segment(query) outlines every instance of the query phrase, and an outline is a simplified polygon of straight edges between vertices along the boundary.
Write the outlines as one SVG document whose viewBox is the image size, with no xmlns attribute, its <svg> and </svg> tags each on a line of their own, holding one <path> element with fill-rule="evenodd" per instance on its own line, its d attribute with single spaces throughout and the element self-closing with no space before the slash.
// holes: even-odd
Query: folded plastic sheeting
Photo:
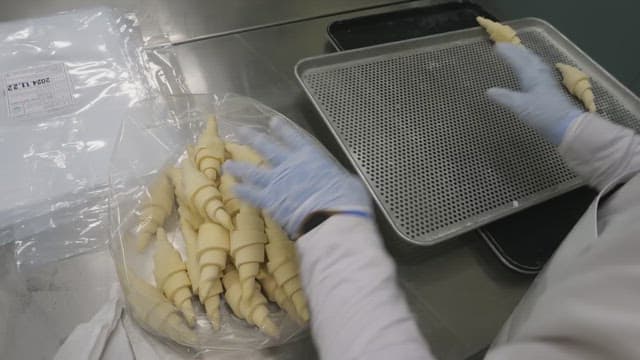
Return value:
<svg viewBox="0 0 640 360">
<path fill-rule="evenodd" d="M 4 161 L 0 173 L 0 244 L 17 240 L 18 263 L 35 263 L 55 260 L 103 245 L 107 239 L 107 193 L 110 158 L 124 119 L 158 117 L 157 100 L 149 100 L 155 95 L 145 75 L 141 36 L 131 15 L 124 16 L 106 7 L 68 12 L 48 17 L 0 23 L 0 152 Z"/>
</svg>

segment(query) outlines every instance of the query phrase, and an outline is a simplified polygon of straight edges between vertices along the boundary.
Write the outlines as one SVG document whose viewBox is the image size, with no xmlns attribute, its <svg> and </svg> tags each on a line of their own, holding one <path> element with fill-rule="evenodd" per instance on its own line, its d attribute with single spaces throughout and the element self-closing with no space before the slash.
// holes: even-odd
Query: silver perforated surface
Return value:
<svg viewBox="0 0 640 360">
<path fill-rule="evenodd" d="M 376 200 L 399 234 L 409 241 L 421 244 L 432 244 L 572 189 L 580 182 L 564 164 L 554 148 L 507 111 L 487 100 L 485 90 L 494 86 L 517 88 L 517 82 L 510 69 L 496 57 L 488 40 L 479 32 L 469 31 L 469 39 L 458 34 L 454 42 L 448 43 L 442 39 L 431 45 L 415 42 L 419 47 L 385 54 L 385 46 L 363 52 L 363 58 L 358 58 L 358 52 L 334 55 L 327 59 L 309 59 L 298 65 L 297 72 L 301 82 L 371 190 Z M 556 46 L 547 29 L 543 32 L 532 25 L 518 32 L 524 44 L 552 64 L 558 62 L 575 64 L 574 57 Z M 639 129 L 640 121 L 595 80 L 594 90 L 599 111 L 611 119 Z"/>
</svg>

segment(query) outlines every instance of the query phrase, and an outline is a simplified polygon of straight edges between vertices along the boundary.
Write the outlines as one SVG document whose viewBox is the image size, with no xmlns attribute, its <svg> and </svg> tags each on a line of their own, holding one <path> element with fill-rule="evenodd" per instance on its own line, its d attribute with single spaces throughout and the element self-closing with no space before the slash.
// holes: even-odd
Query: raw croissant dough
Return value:
<svg viewBox="0 0 640 360">
<path fill-rule="evenodd" d="M 195 333 L 190 329 L 186 325 L 183 318 L 179 315 L 179 311 L 165 298 L 159 290 L 139 277 L 129 269 L 126 273 L 120 272 L 124 290 L 133 316 L 140 322 L 147 325 L 151 329 L 178 341 L 195 344 L 197 340 Z"/>
<path fill-rule="evenodd" d="M 563 79 L 562 83 L 567 88 L 569 92 L 583 102 L 584 105 L 589 112 L 596 112 L 596 107 L 591 84 L 588 75 L 575 67 L 561 63 L 556 64 L 557 69 L 561 72 Z"/>
<path fill-rule="evenodd" d="M 243 299 L 251 297 L 256 287 L 256 283 L 255 279 L 259 271 L 260 265 L 264 261 L 266 237 L 264 228 L 264 224 L 259 211 L 259 210 L 242 201 L 239 211 L 234 219 L 235 223 L 235 230 L 231 232 L 230 239 L 230 253 L 239 274 L 239 278 L 242 285 L 242 293 Z"/>
<path fill-rule="evenodd" d="M 208 178 L 212 181 L 217 181 L 220 171 L 221 166 L 224 161 L 225 149 L 224 144 L 219 137 L 218 132 L 216 119 L 212 116 L 208 121 L 205 129 L 198 139 L 198 140 L 193 151 L 193 160 L 199 170 Z"/>
<path fill-rule="evenodd" d="M 187 271 L 191 284 L 193 294 L 198 294 L 199 290 L 198 286 L 199 284 L 200 267 L 198 263 L 197 250 L 197 233 L 187 221 L 183 217 L 180 220 L 180 228 L 185 244 L 187 256 L 186 265 Z"/>
<path fill-rule="evenodd" d="M 157 229 L 163 226 L 167 218 L 171 213 L 173 206 L 173 202 L 172 187 L 168 177 L 165 173 L 161 173 L 153 182 L 148 189 L 149 197 L 140 209 L 139 219 L 137 248 L 139 252 L 145 249 L 155 234 Z"/>
<path fill-rule="evenodd" d="M 254 150 L 248 146 L 234 143 L 225 143 L 225 149 L 231 154 L 231 158 L 235 161 L 246 162 L 256 166 L 260 166 L 265 164 L 264 159 Z"/>
<path fill-rule="evenodd" d="M 204 223 L 199 230 L 197 238 L 197 255 L 199 267 L 199 294 L 200 300 L 205 306 L 206 311 L 215 328 L 219 328 L 220 317 L 219 312 L 219 294 L 222 293 L 222 285 L 220 279 L 222 275 L 222 271 L 226 265 L 227 261 L 227 255 L 229 251 L 229 234 L 227 230 L 218 224 L 210 223 Z"/>
<path fill-rule="evenodd" d="M 174 167 L 168 171 L 169 177 L 173 183 L 178 205 L 178 213 L 181 219 L 185 220 L 194 230 L 197 230 L 204 220 L 200 215 L 191 205 L 188 198 L 185 194 L 182 179 L 182 169 Z"/>
<path fill-rule="evenodd" d="M 272 274 L 278 286 L 282 288 L 287 296 L 291 300 L 294 305 L 297 315 L 305 322 L 309 320 L 309 312 L 306 298 L 302 289 L 299 273 L 299 266 L 297 260 L 296 251 L 293 244 L 279 225 L 267 215 L 263 214 L 266 227 L 266 234 L 268 239 L 268 243 L 265 248 L 268 260 L 267 265 L 268 272 Z"/>
<path fill-rule="evenodd" d="M 225 298 L 230 307 L 235 315 L 253 325 L 255 325 L 266 334 L 273 337 L 277 337 L 279 331 L 276 325 L 268 318 L 269 312 L 266 306 L 267 300 L 262 294 L 259 289 L 253 291 L 251 297 L 245 297 L 241 285 L 238 273 L 231 265 L 225 271 L 223 282 L 225 290 Z M 254 283 L 255 287 L 259 285 Z"/>
<path fill-rule="evenodd" d="M 156 280 L 157 288 L 138 278 L 130 271 L 121 278 L 132 278 L 125 285 L 127 296 L 136 318 L 151 328 L 180 342 L 192 344 L 197 341 L 196 335 L 188 326 L 195 326 L 195 313 L 191 302 L 192 294 L 197 294 L 214 329 L 220 329 L 220 305 L 223 294 L 235 315 L 256 326 L 269 336 L 278 336 L 279 329 L 268 317 L 267 298 L 274 302 L 298 323 L 303 324 L 309 320 L 308 304 L 301 286 L 297 260 L 294 246 L 280 226 L 264 215 L 256 208 L 236 197 L 233 188 L 238 182 L 233 176 L 221 173 L 221 166 L 226 158 L 266 167 L 266 161 L 249 146 L 223 142 L 218 135 L 216 120 L 212 117 L 195 145 L 187 147 L 187 156 L 180 167 L 173 167 L 156 179 L 149 189 L 149 200 L 142 204 L 138 231 L 138 244 L 143 249 L 153 238 L 157 238 L 153 274 Z M 186 249 L 185 261 L 169 241 L 163 227 L 172 210 L 175 197 L 180 228 Z"/>
<path fill-rule="evenodd" d="M 157 248 L 154 257 L 154 276 L 156 280 L 157 287 L 162 290 L 166 297 L 170 300 L 180 309 L 189 325 L 194 327 L 195 323 L 195 315 L 191 300 L 192 295 L 191 290 L 191 283 L 187 274 L 185 265 L 179 253 L 168 240 L 166 233 L 163 228 L 158 228 L 157 233 Z"/>
<path fill-rule="evenodd" d="M 504 25 L 498 22 L 493 21 L 483 17 L 476 17 L 476 21 L 486 30 L 492 40 L 497 43 L 500 42 L 505 42 L 514 44 L 518 45 L 522 44 L 520 38 L 516 35 L 516 31 L 508 25 Z"/>
<path fill-rule="evenodd" d="M 228 174 L 223 174 L 220 179 L 220 184 L 219 189 L 221 193 L 224 205 L 230 216 L 234 217 L 240 209 L 241 199 L 237 198 L 234 192 L 233 193 L 233 188 L 237 183 L 234 177 Z"/>
<path fill-rule="evenodd" d="M 287 312 L 292 319 L 301 324 L 305 322 L 298 316 L 294 305 L 291 300 L 284 291 L 277 283 L 274 277 L 265 270 L 267 269 L 260 269 L 257 278 L 261 285 L 262 289 L 269 300 L 276 303 L 279 307 Z"/>
<path fill-rule="evenodd" d="M 198 170 L 191 161 L 188 159 L 183 162 L 182 171 L 182 177 L 183 191 L 185 196 L 194 209 L 198 211 L 203 218 L 212 222 L 215 222 L 230 230 L 233 228 L 232 222 L 230 217 L 224 208 L 222 203 L 220 191 L 216 188 L 214 183 Z"/>
</svg>

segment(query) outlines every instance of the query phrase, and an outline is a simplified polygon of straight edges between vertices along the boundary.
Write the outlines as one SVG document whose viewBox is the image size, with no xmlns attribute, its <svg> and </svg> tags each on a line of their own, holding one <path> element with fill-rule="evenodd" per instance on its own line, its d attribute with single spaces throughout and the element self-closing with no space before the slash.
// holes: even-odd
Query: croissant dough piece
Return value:
<svg viewBox="0 0 640 360">
<path fill-rule="evenodd" d="M 265 163 L 264 159 L 254 150 L 248 146 L 234 143 L 225 143 L 225 149 L 231 154 L 231 158 L 236 161 L 246 162 L 257 166 L 264 165 Z"/>
<path fill-rule="evenodd" d="M 483 17 L 476 17 L 476 21 L 486 30 L 492 40 L 497 43 L 500 42 L 505 42 L 520 45 L 521 41 L 517 35 L 515 30 L 509 26 L 491 20 Z"/>
<path fill-rule="evenodd" d="M 577 68 L 563 63 L 557 63 L 556 68 L 561 72 L 563 79 L 562 83 L 567 88 L 569 92 L 583 102 L 584 105 L 589 112 L 596 112 L 596 107 L 591 84 L 588 75 Z"/>
<path fill-rule="evenodd" d="M 214 330 L 219 330 L 220 326 L 220 296 L 223 292 L 223 288 L 222 283 L 219 277 L 211 282 L 207 295 L 203 297 L 200 297 L 201 303 L 204 305 L 206 313 L 213 326 Z"/>
<path fill-rule="evenodd" d="M 260 269 L 257 278 L 261 285 L 264 293 L 267 297 L 269 301 L 275 302 L 279 307 L 287 312 L 291 318 L 302 324 L 303 322 L 298 315 L 294 305 L 291 300 L 287 296 L 283 289 L 279 287 L 274 277 L 264 269 Z"/>
<path fill-rule="evenodd" d="M 131 312 L 133 317 L 153 330 L 179 342 L 192 344 L 196 343 L 197 339 L 195 334 L 192 330 L 188 328 L 178 311 L 162 294 L 159 290 L 139 277 L 130 270 L 120 276 L 122 280 L 124 292 L 129 303 Z"/>
<path fill-rule="evenodd" d="M 155 234 L 158 228 L 163 226 L 167 218 L 171 213 L 173 206 L 173 193 L 171 183 L 165 173 L 161 173 L 152 183 L 148 189 L 149 198 L 145 201 L 140 210 L 139 220 L 137 245 L 138 251 L 144 250 L 148 245 Z"/>
<path fill-rule="evenodd" d="M 238 271 L 240 281 L 242 284 L 242 294 L 243 298 L 251 298 L 256 286 L 255 279 L 261 264 L 264 260 L 266 237 L 264 230 L 264 224 L 259 211 L 255 208 L 242 201 L 239 211 L 235 217 L 235 230 L 231 232 L 230 239 L 230 251 L 234 264 Z"/>
<path fill-rule="evenodd" d="M 198 289 L 199 281 L 200 269 L 197 256 L 197 233 L 185 219 L 181 218 L 180 221 L 180 227 L 185 244 L 187 256 L 186 265 L 187 271 L 191 284 L 193 294 L 198 294 L 199 288 Z"/>
<path fill-rule="evenodd" d="M 183 219 L 196 231 L 204 221 L 200 214 L 191 207 L 188 198 L 183 192 L 184 187 L 182 181 L 182 170 L 174 167 L 169 170 L 168 173 L 170 179 L 174 186 L 174 191 L 176 195 L 176 199 L 178 204 L 178 213 L 181 219 Z"/>
<path fill-rule="evenodd" d="M 183 162 L 182 171 L 182 180 L 184 193 L 192 207 L 199 212 L 202 217 L 212 222 L 215 222 L 230 230 L 233 228 L 232 222 L 230 217 L 224 208 L 222 203 L 220 191 L 216 188 L 214 183 L 209 180 L 206 176 L 196 169 L 191 161 L 188 160 Z"/>
<path fill-rule="evenodd" d="M 200 270 L 200 299 L 205 305 L 209 295 L 217 295 L 221 292 L 210 293 L 217 284 L 221 276 L 227 261 L 227 255 L 229 251 L 229 236 L 228 231 L 218 224 L 210 223 L 206 223 L 201 226 L 198 235 L 198 251 L 197 253 Z"/>
<path fill-rule="evenodd" d="M 268 239 L 268 243 L 265 248 L 268 260 L 267 265 L 268 272 L 273 275 L 277 283 L 284 291 L 294 304 L 298 316 L 305 322 L 309 320 L 309 312 L 306 298 L 303 291 L 299 274 L 297 258 L 294 246 L 283 230 L 275 221 L 264 213 L 265 231 Z"/>
<path fill-rule="evenodd" d="M 211 281 L 218 279 L 222 276 L 222 271 L 225 267 L 227 262 L 227 255 L 229 252 L 229 234 L 227 230 L 218 224 L 210 223 L 206 223 L 201 226 L 198 234 L 197 251 L 198 262 L 200 269 L 200 276 L 201 288 L 203 291 L 203 295 L 207 295 L 209 286 L 205 283 Z"/>
<path fill-rule="evenodd" d="M 247 321 L 249 323 L 256 326 L 266 334 L 272 337 L 277 337 L 279 332 L 278 328 L 268 317 L 269 312 L 266 305 L 268 301 L 257 288 L 250 297 L 243 299 L 243 293 L 237 270 L 232 267 L 228 267 L 225 271 L 223 278 L 223 283 L 225 291 L 225 298 L 231 309 L 236 316 Z"/>
<path fill-rule="evenodd" d="M 211 116 L 208 121 L 205 129 L 200 136 L 193 151 L 193 160 L 199 170 L 208 178 L 213 181 L 216 181 L 220 173 L 220 167 L 224 161 L 225 149 L 224 144 L 218 135 L 217 124 L 215 117 Z"/>
<path fill-rule="evenodd" d="M 233 191 L 233 187 L 237 184 L 237 182 L 234 177 L 228 174 L 223 174 L 220 178 L 220 184 L 219 189 L 221 193 L 222 197 L 223 203 L 230 216 L 235 216 L 240 208 L 241 200 L 237 198 Z"/>
<path fill-rule="evenodd" d="M 174 249 L 172 245 L 168 240 L 166 233 L 163 228 L 158 228 L 157 233 L 157 248 L 154 257 L 154 276 L 156 280 L 157 287 L 162 290 L 168 299 L 180 309 L 189 325 L 194 327 L 195 323 L 195 315 L 191 300 L 191 284 L 186 271 L 186 267 L 178 251 Z"/>
</svg>

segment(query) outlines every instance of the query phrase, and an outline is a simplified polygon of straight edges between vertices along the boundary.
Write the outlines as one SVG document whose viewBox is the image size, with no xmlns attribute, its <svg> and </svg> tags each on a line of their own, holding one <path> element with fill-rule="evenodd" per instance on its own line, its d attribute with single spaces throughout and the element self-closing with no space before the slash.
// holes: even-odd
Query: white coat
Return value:
<svg viewBox="0 0 640 360">
<path fill-rule="evenodd" d="M 485 359 L 537 359 L 640 359 L 640 346 L 635 342 L 640 340 L 640 176 L 635 176 L 640 169 L 640 138 L 632 130 L 616 125 L 593 114 L 585 114 L 571 124 L 558 151 L 573 170 L 601 192 L 548 263 L 505 325 Z M 297 246 L 300 257 L 303 284 L 309 298 L 312 317 L 312 333 L 322 359 L 432 359 L 428 346 L 421 336 L 397 283 L 394 265 L 384 250 L 381 239 L 371 220 L 347 215 L 335 215 L 298 240 Z M 620 184 L 624 184 L 604 201 L 603 196 Z"/>
</svg>

